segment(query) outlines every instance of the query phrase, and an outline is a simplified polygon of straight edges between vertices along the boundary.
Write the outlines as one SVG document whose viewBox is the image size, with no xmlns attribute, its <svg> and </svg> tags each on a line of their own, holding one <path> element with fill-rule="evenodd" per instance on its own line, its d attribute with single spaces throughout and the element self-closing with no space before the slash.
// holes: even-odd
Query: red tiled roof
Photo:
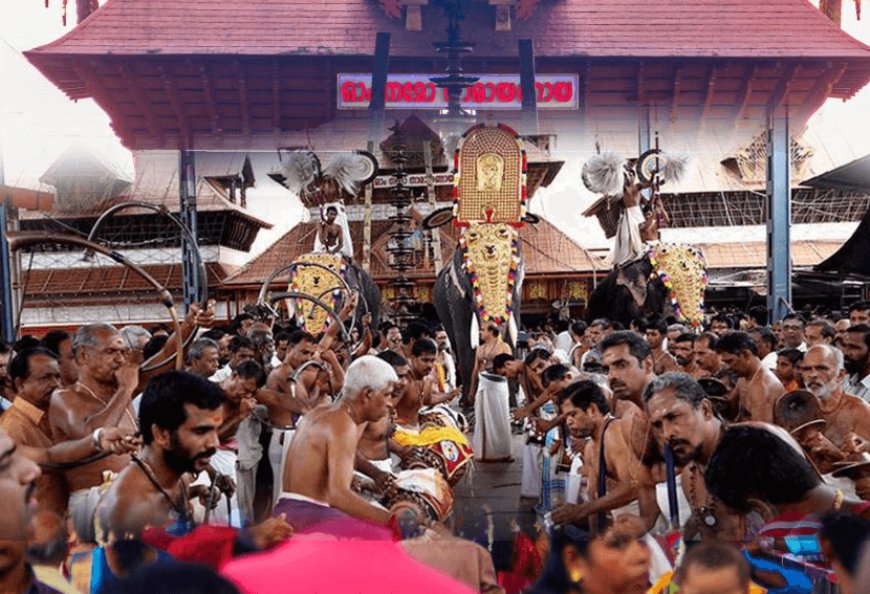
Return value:
<svg viewBox="0 0 870 594">
<path fill-rule="evenodd" d="M 631 57 L 819 57 L 868 57 L 870 50 L 843 32 L 805 0 L 691 0 L 656 2 L 645 0 L 543 0 L 529 20 L 514 20 L 511 32 L 494 32 L 494 7 L 475 1 L 466 8 L 465 32 L 477 43 L 476 53 L 485 56 L 516 56 L 518 39 L 533 38 L 538 56 Z M 391 54 L 398 56 L 433 56 L 431 43 L 445 37 L 445 19 L 441 10 L 431 4 L 423 8 L 423 32 L 407 32 L 401 21 L 388 19 L 375 0 L 275 0 L 208 2 L 200 0 L 110 0 L 83 23 L 61 39 L 31 51 L 35 54 L 104 54 L 127 55 L 147 54 L 284 55 L 373 55 L 376 32 L 385 31 L 392 33 Z"/>
<path fill-rule="evenodd" d="M 542 218 L 537 224 L 526 224 L 521 231 L 522 248 L 526 275 L 564 275 L 603 269 L 603 264 L 549 222 Z M 272 271 L 291 262 L 301 254 L 311 250 L 317 222 L 300 223 L 263 252 L 225 280 L 222 286 L 227 287 L 261 284 Z M 388 239 L 392 224 L 387 220 L 372 221 L 372 235 L 373 240 L 370 273 L 377 282 L 393 278 L 397 275 L 389 266 L 383 245 Z M 452 257 L 458 236 L 458 230 L 449 224 L 440 228 L 443 261 L 448 261 Z M 414 268 L 407 273 L 408 278 L 434 280 L 435 275 L 434 262 L 425 262 L 421 256 Z M 363 226 L 362 221 L 350 221 L 350 228 L 354 243 L 356 262 L 362 262 L 362 244 Z"/>
<path fill-rule="evenodd" d="M 59 298 L 69 296 L 76 298 L 108 296 L 120 294 L 146 294 L 155 292 L 154 288 L 141 277 L 130 269 L 123 266 L 101 266 L 90 268 L 58 268 L 31 270 L 22 273 L 21 286 L 29 299 Z M 144 265 L 143 268 L 160 283 L 174 294 L 180 293 L 183 285 L 181 264 Z M 215 263 L 206 263 L 210 289 L 217 287 L 228 275 L 228 271 L 222 265 Z"/>
<path fill-rule="evenodd" d="M 700 244 L 696 246 L 702 250 L 709 269 L 736 268 L 742 269 L 749 268 L 764 268 L 766 264 L 766 244 L 762 242 L 745 242 L 739 243 Z M 791 256 L 793 266 L 807 267 L 816 265 L 824 260 L 837 251 L 843 242 L 832 240 L 799 240 L 791 242 Z"/>
</svg>

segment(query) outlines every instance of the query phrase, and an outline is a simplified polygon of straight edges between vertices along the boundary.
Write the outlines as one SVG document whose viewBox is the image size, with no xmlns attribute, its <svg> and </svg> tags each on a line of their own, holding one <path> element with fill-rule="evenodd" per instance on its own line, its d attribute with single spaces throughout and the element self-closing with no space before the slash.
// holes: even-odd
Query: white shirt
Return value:
<svg viewBox="0 0 870 594">
<path fill-rule="evenodd" d="M 213 375 L 208 378 L 211 382 L 217 383 L 221 383 L 232 375 L 232 370 L 228 364 L 227 364 L 216 371 Z"/>
<path fill-rule="evenodd" d="M 761 364 L 768 369 L 772 370 L 772 371 L 776 369 L 777 363 L 778 355 L 776 351 L 772 351 L 761 360 Z"/>
<path fill-rule="evenodd" d="M 843 382 L 843 387 L 846 392 L 859 397 L 868 402 L 870 402 L 870 373 L 859 380 L 858 374 L 853 374 L 853 375 L 846 377 Z"/>
</svg>

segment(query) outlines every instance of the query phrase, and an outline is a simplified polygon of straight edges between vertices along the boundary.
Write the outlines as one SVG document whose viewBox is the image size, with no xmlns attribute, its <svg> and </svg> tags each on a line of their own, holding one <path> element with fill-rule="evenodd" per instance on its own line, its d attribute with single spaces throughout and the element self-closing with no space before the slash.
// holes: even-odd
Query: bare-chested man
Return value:
<svg viewBox="0 0 870 594">
<path fill-rule="evenodd" d="M 844 360 L 842 352 L 828 345 L 817 345 L 809 348 L 805 354 L 801 368 L 807 390 L 819 399 L 822 418 L 828 422 L 823 431 L 826 438 L 843 451 L 851 453 L 854 446 L 852 439 L 853 435 L 870 443 L 870 404 L 855 396 L 846 393 L 841 384 L 846 375 L 843 364 Z"/>
<path fill-rule="evenodd" d="M 553 512 L 553 521 L 560 524 L 569 523 L 581 523 L 588 518 L 602 526 L 603 514 L 611 512 L 614 518 L 626 513 L 650 516 L 653 523 L 658 514 L 654 490 L 639 488 L 643 484 L 651 484 L 649 470 L 633 452 L 620 427 L 623 421 L 614 417 L 603 391 L 597 384 L 589 380 L 583 380 L 570 384 L 556 395 L 572 438 L 589 439 L 583 456 L 589 471 L 589 491 L 592 499 L 588 503 L 563 505 Z M 604 475 L 603 481 L 599 482 L 602 471 Z M 631 505 L 636 499 L 639 505 Z"/>
<path fill-rule="evenodd" d="M 682 333 L 669 342 L 669 346 L 672 350 L 676 362 L 679 367 L 679 371 L 686 373 L 695 377 L 700 377 L 702 373 L 705 374 L 697 365 L 693 353 L 693 348 L 695 339 L 695 335 L 690 333 Z"/>
<path fill-rule="evenodd" d="M 128 357 L 128 349 L 119 332 L 112 325 L 97 323 L 80 327 L 73 338 L 72 348 L 79 370 L 79 380 L 70 387 L 57 390 L 52 397 L 49 416 L 53 439 L 57 442 L 85 437 L 102 427 L 118 427 L 125 431 L 137 431 L 137 424 L 131 400 L 140 385 L 172 363 L 172 356 L 177 342 L 171 336 L 164 348 L 148 361 L 161 362 L 163 366 L 155 366 L 146 373 L 140 371 L 138 361 Z M 70 492 L 69 508 L 79 531 L 94 524 L 89 519 L 98 496 L 95 488 L 104 482 L 104 471 L 119 472 L 130 460 L 128 455 L 111 455 L 99 460 L 66 471 L 65 476 Z M 193 332 L 197 326 L 207 328 L 214 322 L 213 301 L 203 311 L 197 304 L 191 307 L 181 327 L 181 340 Z"/>
<path fill-rule="evenodd" d="M 716 414 L 702 387 L 694 379 L 683 373 L 668 373 L 651 381 L 645 392 L 646 405 L 652 427 L 661 447 L 669 444 L 677 468 L 682 469 L 681 474 L 683 494 L 691 509 L 691 516 L 680 515 L 686 540 L 698 538 L 742 542 L 746 534 L 745 520 L 742 514 L 730 509 L 721 502 L 708 494 L 703 475 L 706 466 L 714 452 L 724 428 L 723 423 Z"/>
<path fill-rule="evenodd" d="M 693 344 L 693 355 L 696 367 L 696 373 L 691 374 L 697 379 L 704 377 L 713 377 L 722 369 L 722 364 L 716 348 L 719 338 L 714 332 L 705 332 L 697 336 Z"/>
<path fill-rule="evenodd" d="M 73 338 L 73 348 L 80 372 L 78 381 L 68 389 L 60 389 L 54 393 L 49 411 L 50 422 L 55 442 L 82 438 L 102 427 L 115 426 L 131 432 L 138 430 L 131 400 L 139 383 L 139 362 L 127 358 L 127 347 L 119 332 L 111 325 L 99 323 L 81 326 Z M 66 471 L 65 476 L 70 492 L 69 508 L 74 517 L 80 515 L 89 516 L 99 494 L 89 490 L 104 483 L 103 471 L 120 472 L 131 459 L 128 455 L 112 455 Z"/>
<path fill-rule="evenodd" d="M 667 324 L 664 319 L 651 320 L 645 327 L 645 336 L 651 350 L 654 364 L 654 373 L 659 374 L 671 371 L 677 371 L 678 367 L 677 363 L 673 356 L 664 348 L 664 341 L 667 331 Z"/>
<path fill-rule="evenodd" d="M 102 525 L 109 529 L 113 541 L 139 538 L 145 528 L 171 526 L 173 535 L 179 536 L 194 528 L 190 512 L 190 498 L 202 496 L 204 489 L 188 487 L 192 477 L 207 468 L 220 443 L 218 432 L 224 420 L 223 414 L 224 392 L 212 382 L 187 372 L 169 372 L 154 379 L 147 385 L 140 407 L 143 449 L 112 483 L 99 504 L 99 515 Z M 293 530 L 281 519 L 252 528 L 250 532 L 256 546 L 261 547 L 289 536 Z M 104 569 L 117 576 L 120 569 L 119 558 L 113 546 L 107 546 L 105 552 Z M 149 563 L 156 558 L 154 551 L 143 547 L 137 564 Z"/>
<path fill-rule="evenodd" d="M 288 350 L 282 365 L 272 370 L 268 378 L 265 389 L 258 394 L 258 400 L 269 408 L 270 420 L 273 425 L 293 427 L 294 423 L 292 416 L 306 413 L 316 404 L 311 397 L 316 397 L 314 382 L 301 380 L 306 379 L 296 375 L 300 368 L 315 357 L 317 350 L 317 342 L 314 336 L 301 330 L 292 333 L 288 340 Z"/>
<path fill-rule="evenodd" d="M 721 337 L 716 344 L 716 350 L 724 366 L 738 375 L 739 379 L 736 387 L 741 411 L 740 420 L 748 420 L 772 423 L 774 418 L 774 407 L 777 401 L 785 392 L 783 385 L 771 371 L 763 366 L 759 358 L 757 346 L 750 336 L 743 332 L 733 332 Z"/>
<path fill-rule="evenodd" d="M 329 206 L 326 211 L 326 217 L 320 221 L 320 240 L 324 247 L 326 252 L 331 253 L 339 253 L 343 245 L 343 231 L 341 226 L 336 221 L 338 214 L 338 209 L 334 206 Z"/>
<path fill-rule="evenodd" d="M 405 384 L 402 396 L 396 405 L 396 422 L 406 427 L 415 428 L 419 423 L 419 413 L 421 408 L 450 401 L 460 393 L 460 387 L 448 393 L 441 393 L 437 391 L 436 382 L 432 374 L 437 355 L 437 347 L 431 339 L 421 338 L 416 340 L 412 349 L 409 363 L 410 373 Z"/>
<path fill-rule="evenodd" d="M 24 454 L 36 462 L 49 465 L 76 462 L 106 452 L 124 453 L 135 449 L 138 445 L 132 438 L 133 431 L 110 426 L 96 429 L 93 434 L 71 441 L 66 441 L 53 444 L 48 417 L 48 410 L 52 394 L 60 385 L 61 374 L 55 353 L 41 347 L 21 351 L 10 361 L 9 374 L 16 396 L 11 408 L 0 417 L 0 426 L 18 445 Z M 67 509 L 68 493 L 61 469 L 47 467 L 37 483 L 36 496 L 40 510 L 49 510 L 63 517 Z"/>
<path fill-rule="evenodd" d="M 368 423 L 377 421 L 390 414 L 392 394 L 397 381 L 397 374 L 387 362 L 372 356 L 362 356 L 348 367 L 342 399 L 329 406 L 321 407 L 307 413 L 301 422 L 288 452 L 283 479 L 284 490 L 272 515 L 284 513 L 288 521 L 296 530 L 303 530 L 326 522 L 346 520 L 350 517 L 382 525 L 387 525 L 392 517 L 388 511 L 375 507 L 353 492 L 351 486 L 356 453 L 361 436 Z"/>
<path fill-rule="evenodd" d="M 393 415 L 388 415 L 381 419 L 367 424 L 363 432 L 358 446 L 355 469 L 374 480 L 377 487 L 382 490 L 390 488 L 392 467 L 391 452 L 402 456 L 406 455 L 411 447 L 401 446 L 391 439 L 394 427 Z M 388 350 L 376 356 L 391 365 L 398 377 L 393 394 L 393 411 L 405 393 L 411 375 L 411 368 L 407 361 L 400 355 Z"/>
<path fill-rule="evenodd" d="M 601 342 L 603 368 L 608 377 L 613 396 L 612 408 L 615 415 L 626 421 L 622 426 L 636 455 L 646 462 L 656 449 L 650 443 L 647 417 L 644 409 L 642 396 L 646 386 L 654 377 L 652 355 L 648 344 L 638 335 L 629 331 L 619 331 L 612 334 Z"/>
<path fill-rule="evenodd" d="M 491 323 L 480 329 L 480 343 L 475 352 L 475 364 L 471 376 L 470 389 L 468 393 L 468 398 L 471 403 L 476 399 L 479 382 L 479 374 L 483 372 L 494 373 L 493 364 L 495 357 L 501 354 L 511 354 L 510 346 L 502 340 L 500 331 L 497 325 Z"/>
</svg>

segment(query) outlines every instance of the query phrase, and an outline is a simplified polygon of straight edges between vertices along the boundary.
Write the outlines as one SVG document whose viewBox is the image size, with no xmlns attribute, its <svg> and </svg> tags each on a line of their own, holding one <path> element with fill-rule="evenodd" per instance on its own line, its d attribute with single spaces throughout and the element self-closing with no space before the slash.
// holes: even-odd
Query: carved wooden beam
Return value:
<svg viewBox="0 0 870 594">
<path fill-rule="evenodd" d="M 753 89 L 752 86 L 759 69 L 758 65 L 752 65 L 750 72 L 744 77 L 745 83 L 738 96 L 739 100 L 735 118 L 736 123 L 738 126 L 748 105 L 750 96 Z"/>
<path fill-rule="evenodd" d="M 272 126 L 274 132 L 280 132 L 280 95 L 281 91 L 280 88 L 281 82 L 279 65 L 277 59 L 272 59 L 271 63 L 272 67 Z"/>
<path fill-rule="evenodd" d="M 117 70 L 130 92 L 132 98 L 139 108 L 146 119 L 149 132 L 162 145 L 165 141 L 165 135 L 162 125 L 151 108 L 145 91 L 139 83 L 138 79 L 132 72 L 127 64 L 123 62 L 117 62 Z"/>
<path fill-rule="evenodd" d="M 679 103 L 679 99 L 683 76 L 685 73 L 685 69 L 684 65 L 680 64 L 675 69 L 672 87 L 673 91 L 672 96 L 672 101 L 670 117 L 670 121 L 672 124 L 676 122 L 678 117 Z"/>
<path fill-rule="evenodd" d="M 715 65 L 711 65 L 707 74 L 707 88 L 705 94 L 699 121 L 700 127 L 705 126 L 706 118 L 715 94 L 717 79 L 717 73 Z"/>
<path fill-rule="evenodd" d="M 790 67 L 785 76 L 781 78 L 770 100 L 770 104 L 773 109 L 780 107 L 786 100 L 790 90 L 795 80 L 800 73 L 802 66 L 797 64 L 790 66 Z"/>
<path fill-rule="evenodd" d="M 127 125 L 123 114 L 113 106 L 118 104 L 110 99 L 111 93 L 94 73 L 96 64 L 92 59 L 87 66 L 83 67 L 78 60 L 69 60 L 76 75 L 82 80 L 90 94 L 99 105 L 104 106 L 112 121 L 112 126 L 123 140 L 125 145 L 132 145 L 134 135 L 132 129 Z"/>
<path fill-rule="evenodd" d="M 156 67 L 160 73 L 163 83 L 164 89 L 178 121 L 180 132 L 185 143 L 191 141 L 192 133 L 188 119 L 185 115 L 177 92 L 176 87 L 173 83 L 172 76 L 161 63 Z"/>
<path fill-rule="evenodd" d="M 242 126 L 242 133 L 247 136 L 251 134 L 251 129 L 249 109 L 249 98 L 245 71 L 238 60 L 234 60 L 233 65 L 238 75 L 238 86 L 240 107 Z"/>
<path fill-rule="evenodd" d="M 220 117 L 217 112 L 209 74 L 204 65 L 201 65 L 199 68 L 203 91 L 205 99 L 205 104 L 212 122 L 212 128 L 215 134 L 219 136 L 223 133 L 222 127 L 220 123 Z"/>
</svg>

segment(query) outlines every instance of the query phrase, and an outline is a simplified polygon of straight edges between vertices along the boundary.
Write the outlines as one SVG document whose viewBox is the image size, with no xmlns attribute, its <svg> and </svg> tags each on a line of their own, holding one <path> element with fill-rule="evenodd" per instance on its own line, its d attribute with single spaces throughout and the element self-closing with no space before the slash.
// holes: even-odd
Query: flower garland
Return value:
<svg viewBox="0 0 870 594">
<path fill-rule="evenodd" d="M 463 262 L 463 266 L 472 287 L 473 303 L 483 325 L 490 322 L 500 325 L 507 321 L 512 314 L 513 299 L 520 261 L 519 250 L 519 238 L 517 233 L 511 241 L 511 258 L 505 298 L 505 315 L 494 316 L 487 310 L 474 264 L 469 255 L 464 233 L 460 236 L 459 245 Z"/>
<path fill-rule="evenodd" d="M 704 257 L 700 250 L 691 246 L 678 246 L 687 252 L 686 257 L 681 260 L 681 264 L 687 271 L 692 262 L 703 271 L 697 287 L 691 287 L 696 290 L 698 301 L 698 308 L 691 317 L 685 315 L 679 301 L 676 289 L 669 273 L 656 256 L 657 250 L 661 250 L 663 255 L 668 252 L 669 246 L 662 244 L 658 244 L 651 247 L 648 252 L 647 257 L 653 269 L 650 279 L 658 278 L 667 290 L 669 299 L 674 311 L 674 316 L 681 321 L 687 321 L 694 327 L 700 327 L 703 322 L 704 300 L 704 293 L 708 280 Z"/>
</svg>

